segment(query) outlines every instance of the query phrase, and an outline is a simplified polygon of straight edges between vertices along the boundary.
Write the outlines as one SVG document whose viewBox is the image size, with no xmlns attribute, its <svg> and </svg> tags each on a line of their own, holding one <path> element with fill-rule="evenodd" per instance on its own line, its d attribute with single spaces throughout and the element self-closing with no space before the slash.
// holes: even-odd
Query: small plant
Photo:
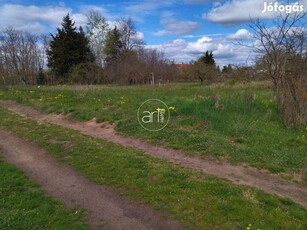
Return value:
<svg viewBox="0 0 307 230">
<path fill-rule="evenodd" d="M 227 81 L 227 85 L 232 86 L 234 86 L 236 84 L 236 80 L 234 79 L 230 79 L 232 80 Z"/>
<path fill-rule="evenodd" d="M 253 230 L 257 229 L 258 230 L 262 230 L 258 228 L 252 228 L 252 224 L 248 224 L 248 227 L 247 225 L 246 230 Z"/>
</svg>

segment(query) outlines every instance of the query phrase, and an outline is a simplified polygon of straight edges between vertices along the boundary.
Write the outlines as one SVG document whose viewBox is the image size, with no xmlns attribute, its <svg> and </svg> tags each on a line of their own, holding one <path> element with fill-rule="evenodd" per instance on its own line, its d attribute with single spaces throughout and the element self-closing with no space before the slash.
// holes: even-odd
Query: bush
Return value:
<svg viewBox="0 0 307 230">
<path fill-rule="evenodd" d="M 278 93 L 278 102 L 282 117 L 286 126 L 291 128 L 292 127 L 296 127 L 302 125 L 307 125 L 307 102 L 306 104 L 307 97 L 305 89 L 306 89 L 307 83 L 306 73 L 302 73 L 295 79 L 294 77 L 288 76 L 283 79 L 283 87 Z"/>
<path fill-rule="evenodd" d="M 41 69 L 38 74 L 37 77 L 37 85 L 42 85 L 46 84 L 46 77 L 42 69 Z"/>
<path fill-rule="evenodd" d="M 98 65 L 96 63 L 88 62 L 86 63 L 81 63 L 73 67 L 69 72 L 68 78 L 70 83 L 75 84 L 89 84 L 87 85 L 94 84 L 98 84 L 107 83 L 107 81 L 104 69 L 103 69 Z"/>
</svg>

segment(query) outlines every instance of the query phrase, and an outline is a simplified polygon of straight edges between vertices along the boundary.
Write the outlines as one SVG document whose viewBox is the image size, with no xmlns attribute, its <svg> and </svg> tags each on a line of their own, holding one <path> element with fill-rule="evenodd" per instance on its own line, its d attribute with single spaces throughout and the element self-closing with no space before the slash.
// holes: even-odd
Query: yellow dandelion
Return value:
<svg viewBox="0 0 307 230">
<path fill-rule="evenodd" d="M 168 108 L 170 111 L 176 111 L 175 107 L 171 106 Z"/>
</svg>

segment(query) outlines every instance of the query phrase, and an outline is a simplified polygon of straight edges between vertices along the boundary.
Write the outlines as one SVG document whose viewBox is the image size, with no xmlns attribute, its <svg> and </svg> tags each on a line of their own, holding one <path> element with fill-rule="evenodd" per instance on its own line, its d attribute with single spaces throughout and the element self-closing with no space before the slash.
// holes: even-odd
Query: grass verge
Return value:
<svg viewBox="0 0 307 230">
<path fill-rule="evenodd" d="M 233 185 L 225 181 L 180 167 L 159 159 L 144 155 L 141 151 L 124 147 L 99 139 L 92 138 L 72 130 L 57 126 L 35 121 L 0 108 L 0 126 L 17 134 L 23 138 L 33 142 L 46 149 L 59 160 L 70 165 L 94 182 L 111 186 L 121 193 L 126 195 L 133 199 L 141 200 L 158 209 L 166 210 L 186 226 L 198 229 L 245 229 L 250 224 L 257 229 L 307 229 L 307 210 L 289 200 L 271 195 L 250 187 Z"/>
<path fill-rule="evenodd" d="M 42 111 L 49 112 L 67 114 L 69 118 L 80 120 L 89 120 L 95 117 L 100 121 L 117 122 L 117 131 L 125 135 L 134 136 L 155 143 L 162 144 L 175 149 L 182 149 L 188 154 L 228 161 L 234 163 L 241 163 L 260 168 L 264 168 L 276 173 L 284 173 L 298 180 L 306 180 L 307 176 L 307 126 L 292 130 L 285 129 L 279 117 L 273 93 L 271 90 L 261 85 L 223 86 L 209 86 L 203 87 L 193 84 L 176 84 L 158 87 L 136 86 L 131 87 L 109 86 L 78 87 L 74 86 L 66 86 L 19 88 L 12 88 L 0 91 L 0 99 L 9 99 L 32 106 Z M 171 119 L 169 125 L 160 132 L 149 132 L 143 129 L 138 123 L 136 115 L 139 106 L 149 98 L 158 98 L 175 109 L 171 111 Z"/>
<path fill-rule="evenodd" d="M 4 162 L 0 155 L 0 229 L 39 229 L 37 230 L 46 229 L 87 229 L 87 222 L 85 212 L 81 210 L 74 210 L 65 208 L 61 203 L 44 194 L 36 183 L 31 181 L 21 172 L 13 166 Z"/>
</svg>

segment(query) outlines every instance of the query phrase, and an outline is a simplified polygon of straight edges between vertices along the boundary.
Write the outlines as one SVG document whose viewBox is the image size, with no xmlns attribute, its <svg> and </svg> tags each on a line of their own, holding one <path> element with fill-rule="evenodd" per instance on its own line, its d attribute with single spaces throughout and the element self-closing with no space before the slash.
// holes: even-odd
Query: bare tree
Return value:
<svg viewBox="0 0 307 230">
<path fill-rule="evenodd" d="M 303 38 L 306 36 L 306 30 L 302 22 L 305 14 L 301 13 L 294 13 L 292 14 L 281 14 L 278 18 L 273 21 L 273 26 L 269 27 L 263 22 L 258 19 L 254 21 L 250 24 L 250 28 L 254 31 L 253 35 L 256 42 L 253 48 L 257 53 L 261 55 L 262 62 L 269 76 L 272 80 L 276 89 L 280 88 L 282 79 L 285 74 L 288 56 L 289 53 L 296 54 L 302 56 L 304 51 L 304 44 L 307 40 Z"/>
<path fill-rule="evenodd" d="M 139 37 L 134 24 L 130 16 L 127 18 L 122 18 L 117 21 L 117 26 L 119 30 L 121 37 L 121 41 L 123 46 L 123 50 L 126 51 L 136 49 L 142 46 L 144 43 L 143 39 Z"/>
<path fill-rule="evenodd" d="M 274 20 L 274 26 L 269 27 L 258 19 L 252 22 L 250 26 L 254 33 L 255 42 L 254 50 L 260 54 L 261 56 L 260 62 L 265 71 L 272 80 L 277 93 L 279 106 L 286 125 L 290 127 L 307 123 L 307 110 L 305 94 L 302 89 L 307 85 L 307 80 L 306 76 L 307 72 L 307 46 L 306 44 L 307 40 L 305 22 L 305 14 L 303 13 L 297 12 L 292 14 L 281 14 L 278 18 Z"/>
<path fill-rule="evenodd" d="M 8 28 L 1 32 L 0 39 L 0 53 L 1 59 L 2 71 L 7 83 L 13 84 L 22 83 L 26 84 L 35 83 L 38 71 L 43 66 L 42 49 L 39 45 L 39 37 L 36 35 L 29 33 L 30 32 L 19 31 L 12 28 Z"/>
</svg>

